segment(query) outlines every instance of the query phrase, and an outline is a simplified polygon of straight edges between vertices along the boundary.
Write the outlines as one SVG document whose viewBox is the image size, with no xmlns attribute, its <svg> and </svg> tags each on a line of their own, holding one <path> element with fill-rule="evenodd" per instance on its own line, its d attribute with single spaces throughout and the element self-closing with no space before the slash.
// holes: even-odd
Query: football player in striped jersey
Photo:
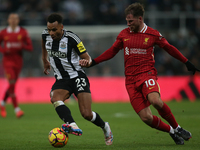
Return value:
<svg viewBox="0 0 200 150">
<path fill-rule="evenodd" d="M 90 121 L 102 129 L 104 133 L 106 145 L 111 145 L 113 140 L 113 135 L 111 131 L 110 127 L 108 123 L 103 121 L 98 113 L 92 111 L 91 106 L 92 101 L 90 89 L 90 84 L 88 79 L 83 69 L 79 64 L 79 60 L 83 59 L 91 61 L 91 58 L 83 44 L 80 38 L 74 33 L 70 31 L 63 29 L 63 17 L 59 14 L 54 13 L 47 17 L 47 29 L 44 30 L 42 34 L 42 58 L 44 66 L 44 72 L 47 76 L 51 68 L 53 69 L 56 80 L 52 87 L 50 95 L 51 97 L 51 101 L 54 106 L 56 111 L 59 116 L 64 122 L 62 126 L 65 132 L 79 136 L 82 135 L 82 131 L 77 125 L 75 121 L 72 116 L 70 109 L 65 105 L 64 101 L 69 98 L 72 93 L 77 97 L 80 111 L 82 116 L 87 120 Z"/>
</svg>

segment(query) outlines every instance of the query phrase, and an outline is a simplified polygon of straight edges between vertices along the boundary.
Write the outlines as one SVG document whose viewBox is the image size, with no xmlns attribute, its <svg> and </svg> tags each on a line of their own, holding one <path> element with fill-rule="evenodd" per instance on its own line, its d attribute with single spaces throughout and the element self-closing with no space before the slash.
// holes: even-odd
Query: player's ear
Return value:
<svg viewBox="0 0 200 150">
<path fill-rule="evenodd" d="M 144 17 L 140 16 L 137 18 L 141 21 L 144 19 L 142 18 Z"/>
</svg>

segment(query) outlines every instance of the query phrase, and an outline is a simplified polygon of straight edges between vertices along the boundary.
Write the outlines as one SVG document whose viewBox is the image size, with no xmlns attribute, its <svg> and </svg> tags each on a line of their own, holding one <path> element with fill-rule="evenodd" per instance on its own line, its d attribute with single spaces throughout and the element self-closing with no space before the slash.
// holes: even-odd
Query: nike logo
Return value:
<svg viewBox="0 0 200 150">
<path fill-rule="evenodd" d="M 130 40 L 128 39 L 124 39 L 124 41 Z"/>
<path fill-rule="evenodd" d="M 150 87 L 149 90 L 153 89 L 155 87 Z"/>
</svg>

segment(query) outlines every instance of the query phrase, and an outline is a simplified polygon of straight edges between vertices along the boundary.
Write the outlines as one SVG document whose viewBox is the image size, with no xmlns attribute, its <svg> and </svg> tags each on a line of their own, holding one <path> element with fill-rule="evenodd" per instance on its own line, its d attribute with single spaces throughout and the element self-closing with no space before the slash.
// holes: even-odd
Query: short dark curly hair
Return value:
<svg viewBox="0 0 200 150">
<path fill-rule="evenodd" d="M 50 14 L 47 18 L 47 22 L 52 23 L 57 21 L 60 25 L 61 24 L 63 23 L 63 17 L 61 15 L 56 13 L 54 13 Z"/>
<path fill-rule="evenodd" d="M 125 16 L 128 16 L 126 15 L 131 14 L 135 17 L 139 17 L 140 16 L 144 17 L 145 9 L 144 11 L 144 6 L 142 4 L 138 3 L 134 3 L 130 5 L 125 9 Z"/>
</svg>

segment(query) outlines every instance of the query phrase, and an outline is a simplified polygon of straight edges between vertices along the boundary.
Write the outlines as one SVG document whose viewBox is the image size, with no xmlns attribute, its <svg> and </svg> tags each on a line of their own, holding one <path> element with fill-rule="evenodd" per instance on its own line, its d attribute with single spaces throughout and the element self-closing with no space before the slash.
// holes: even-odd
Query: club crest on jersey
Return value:
<svg viewBox="0 0 200 150">
<path fill-rule="evenodd" d="M 144 44 L 147 45 L 149 38 L 145 38 L 144 41 L 143 45 Z"/>
<path fill-rule="evenodd" d="M 66 53 L 65 53 L 58 51 L 47 50 L 47 51 L 49 55 L 49 57 L 55 57 L 62 58 L 66 58 L 67 57 Z"/>
<path fill-rule="evenodd" d="M 17 39 L 20 40 L 22 39 L 22 35 L 18 35 Z"/>
<path fill-rule="evenodd" d="M 63 41 L 60 45 L 61 50 L 62 49 L 65 49 L 66 47 L 66 45 Z"/>
</svg>

